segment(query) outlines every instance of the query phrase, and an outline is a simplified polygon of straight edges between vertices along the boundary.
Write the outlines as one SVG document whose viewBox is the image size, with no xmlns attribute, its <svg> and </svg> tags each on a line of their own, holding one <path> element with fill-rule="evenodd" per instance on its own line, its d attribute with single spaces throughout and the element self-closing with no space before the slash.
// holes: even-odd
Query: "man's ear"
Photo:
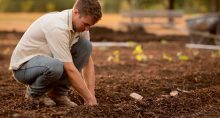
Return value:
<svg viewBox="0 0 220 118">
<path fill-rule="evenodd" d="M 74 7 L 73 12 L 75 15 L 79 13 L 79 10 L 75 8 Z"/>
</svg>

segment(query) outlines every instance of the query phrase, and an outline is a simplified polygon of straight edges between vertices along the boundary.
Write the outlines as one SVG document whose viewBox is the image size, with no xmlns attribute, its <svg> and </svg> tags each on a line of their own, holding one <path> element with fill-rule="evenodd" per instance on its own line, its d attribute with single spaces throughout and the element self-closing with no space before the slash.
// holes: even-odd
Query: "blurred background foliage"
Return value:
<svg viewBox="0 0 220 118">
<path fill-rule="evenodd" d="M 73 5 L 75 0 L 0 0 L 0 12 L 41 12 L 60 11 L 66 9 L 72 8 Z M 117 13 L 133 9 L 148 9 L 153 10 L 157 9 L 158 10 L 167 9 L 167 8 L 169 4 L 169 0 L 100 0 L 103 10 L 103 12 L 108 13 Z M 187 13 L 194 13 L 219 11 L 220 1 L 220 0 L 175 0 L 174 5 L 175 9 L 184 11 Z"/>
</svg>

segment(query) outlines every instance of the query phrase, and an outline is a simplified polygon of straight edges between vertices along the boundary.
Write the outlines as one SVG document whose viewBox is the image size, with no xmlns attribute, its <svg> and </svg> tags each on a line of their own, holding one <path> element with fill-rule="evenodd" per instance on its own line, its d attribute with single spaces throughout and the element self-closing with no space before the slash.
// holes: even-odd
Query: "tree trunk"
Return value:
<svg viewBox="0 0 220 118">
<path fill-rule="evenodd" d="M 210 0 L 209 11 L 210 12 L 212 12 L 216 13 L 220 11 L 220 7 L 219 9 L 220 5 L 220 1 L 218 0 Z"/>
<path fill-rule="evenodd" d="M 175 9 L 174 4 L 175 4 L 175 0 L 169 0 L 168 3 L 169 1 L 168 6 L 168 10 L 171 11 Z M 172 18 L 168 18 L 169 24 L 169 25 L 173 26 L 174 24 L 174 19 Z"/>
<path fill-rule="evenodd" d="M 169 4 L 168 9 L 170 10 L 174 10 L 174 6 L 175 0 L 169 0 Z"/>
<path fill-rule="evenodd" d="M 219 0 L 215 0 L 216 2 L 216 12 L 219 12 L 220 10 L 220 1 Z"/>
</svg>

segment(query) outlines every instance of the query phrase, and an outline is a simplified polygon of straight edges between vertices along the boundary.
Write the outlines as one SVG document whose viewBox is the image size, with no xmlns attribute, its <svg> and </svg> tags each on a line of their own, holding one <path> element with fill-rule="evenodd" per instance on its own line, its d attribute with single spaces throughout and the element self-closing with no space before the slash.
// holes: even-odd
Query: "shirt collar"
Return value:
<svg viewBox="0 0 220 118">
<path fill-rule="evenodd" d="M 68 29 L 73 31 L 74 32 L 75 32 L 73 28 L 72 19 L 73 15 L 72 10 L 73 9 L 68 10 Z"/>
</svg>

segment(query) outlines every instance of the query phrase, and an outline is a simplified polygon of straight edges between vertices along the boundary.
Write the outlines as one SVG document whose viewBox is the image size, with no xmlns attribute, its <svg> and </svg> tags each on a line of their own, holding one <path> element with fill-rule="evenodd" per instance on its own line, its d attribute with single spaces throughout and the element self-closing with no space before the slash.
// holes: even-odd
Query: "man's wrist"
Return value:
<svg viewBox="0 0 220 118">
<path fill-rule="evenodd" d="M 94 89 L 89 91 L 91 92 L 91 94 L 95 96 L 95 92 Z"/>
<path fill-rule="evenodd" d="M 92 97 L 88 99 L 85 99 L 85 103 L 83 104 L 88 105 L 93 105 L 91 106 L 96 105 L 97 105 L 97 102 L 95 96 L 91 95 Z"/>
<path fill-rule="evenodd" d="M 92 95 L 95 95 L 95 89 L 93 88 L 88 88 Z"/>
</svg>

